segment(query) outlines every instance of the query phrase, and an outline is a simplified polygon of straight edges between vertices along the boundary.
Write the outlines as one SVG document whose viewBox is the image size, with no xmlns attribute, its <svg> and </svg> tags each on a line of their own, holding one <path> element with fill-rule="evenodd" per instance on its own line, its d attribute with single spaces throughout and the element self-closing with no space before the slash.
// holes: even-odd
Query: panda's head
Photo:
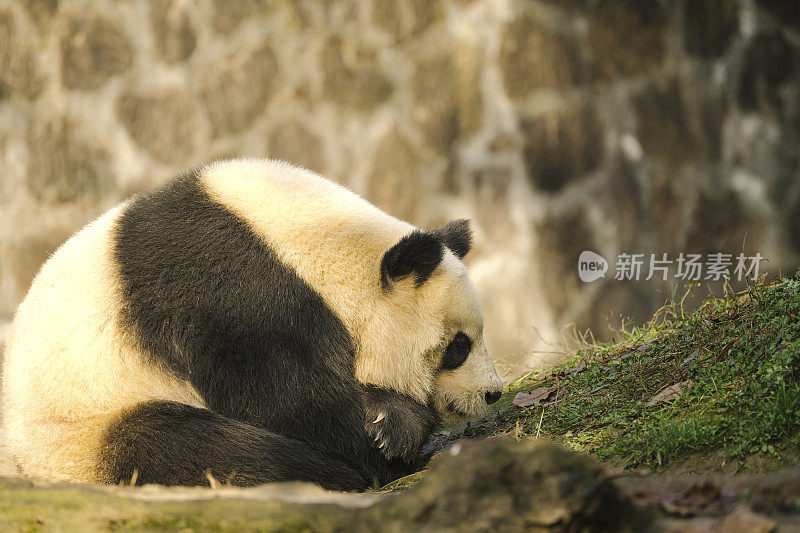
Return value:
<svg viewBox="0 0 800 533">
<path fill-rule="evenodd" d="M 467 417 L 479 414 L 501 397 L 502 385 L 483 340 L 483 315 L 477 293 L 467 275 L 466 268 L 461 259 L 470 251 L 471 235 L 469 220 L 456 220 L 439 229 L 430 231 L 417 230 L 405 236 L 384 253 L 381 262 L 381 283 L 385 305 L 379 317 L 385 337 L 384 348 L 391 355 L 384 361 L 395 374 L 388 377 L 382 372 L 382 384 L 393 387 L 432 404 L 439 413 L 448 417 Z"/>
</svg>

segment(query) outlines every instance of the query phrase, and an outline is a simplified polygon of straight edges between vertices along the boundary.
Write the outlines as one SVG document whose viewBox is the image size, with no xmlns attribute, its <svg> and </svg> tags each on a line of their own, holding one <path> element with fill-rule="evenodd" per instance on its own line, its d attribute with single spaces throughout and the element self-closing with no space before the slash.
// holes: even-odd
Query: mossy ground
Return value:
<svg viewBox="0 0 800 533">
<path fill-rule="evenodd" d="M 571 359 L 547 371 L 529 374 L 509 384 L 503 397 L 485 417 L 451 428 L 449 438 L 507 435 L 520 439 L 548 437 L 576 450 L 589 453 L 612 467 L 695 472 L 720 471 L 769 471 L 800 463 L 800 274 L 768 283 L 762 281 L 741 292 L 709 297 L 696 311 L 684 310 L 682 297 L 663 307 L 648 324 L 623 332 L 624 340 L 611 344 L 590 344 L 579 350 Z M 512 403 L 516 394 L 556 385 L 559 391 L 548 404 L 519 408 Z M 693 385 L 675 398 L 648 405 L 655 396 L 669 386 L 690 380 Z M 396 481 L 390 488 L 395 490 L 413 483 L 414 479 Z M 585 371 L 569 372 L 584 365 Z"/>
</svg>

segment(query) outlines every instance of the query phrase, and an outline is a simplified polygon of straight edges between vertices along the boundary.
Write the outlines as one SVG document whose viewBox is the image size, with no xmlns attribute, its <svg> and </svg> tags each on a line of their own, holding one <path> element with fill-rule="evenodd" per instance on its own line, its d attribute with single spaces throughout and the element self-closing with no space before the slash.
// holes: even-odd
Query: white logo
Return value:
<svg viewBox="0 0 800 533">
<path fill-rule="evenodd" d="M 677 272 L 673 277 L 688 281 L 709 280 L 713 281 L 732 280 L 741 281 L 749 279 L 753 281 L 758 280 L 760 263 L 767 260 L 758 253 L 752 257 L 739 253 L 737 257 L 730 253 L 709 253 L 704 256 L 700 254 L 685 253 L 681 252 L 676 259 L 670 259 L 667 253 L 662 253 L 660 258 L 654 253 L 619 253 L 616 259 L 614 280 L 652 280 L 657 274 L 663 282 L 671 278 L 670 269 L 673 263 L 677 264 Z M 591 282 L 605 277 L 609 265 L 603 257 L 592 251 L 583 251 L 580 255 L 578 262 L 579 277 L 584 282 Z"/>
<path fill-rule="evenodd" d="M 578 266 L 579 276 L 582 282 L 591 282 L 604 277 L 608 269 L 608 263 L 603 257 L 596 253 L 591 251 L 584 251 L 579 255 Z"/>
</svg>

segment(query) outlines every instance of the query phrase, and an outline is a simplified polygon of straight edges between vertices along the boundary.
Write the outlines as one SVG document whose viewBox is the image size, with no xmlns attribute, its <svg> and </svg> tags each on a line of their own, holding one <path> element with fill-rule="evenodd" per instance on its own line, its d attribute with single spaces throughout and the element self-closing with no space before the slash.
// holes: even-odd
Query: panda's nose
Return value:
<svg viewBox="0 0 800 533">
<path fill-rule="evenodd" d="M 497 391 L 486 392 L 485 395 L 485 400 L 487 404 L 492 404 L 499 400 L 501 398 L 502 392 L 502 391 Z"/>
</svg>

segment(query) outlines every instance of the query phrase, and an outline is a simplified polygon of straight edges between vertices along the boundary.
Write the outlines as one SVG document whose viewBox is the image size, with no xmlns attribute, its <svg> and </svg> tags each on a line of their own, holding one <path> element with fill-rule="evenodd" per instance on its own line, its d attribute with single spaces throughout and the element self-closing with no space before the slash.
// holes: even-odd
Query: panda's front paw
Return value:
<svg viewBox="0 0 800 533">
<path fill-rule="evenodd" d="M 396 421 L 392 416 L 380 411 L 372 421 L 367 423 L 367 432 L 373 439 L 375 445 L 388 460 L 399 458 L 410 463 L 418 457 L 427 436 L 419 432 L 415 432 L 406 427 L 404 423 Z"/>
<path fill-rule="evenodd" d="M 366 415 L 365 427 L 368 435 L 374 440 L 374 444 L 388 460 L 399 458 L 408 463 L 414 462 L 419 456 L 422 448 L 439 422 L 438 417 L 431 408 L 418 402 L 412 398 L 392 390 L 373 386 L 367 386 L 365 399 Z"/>
</svg>

